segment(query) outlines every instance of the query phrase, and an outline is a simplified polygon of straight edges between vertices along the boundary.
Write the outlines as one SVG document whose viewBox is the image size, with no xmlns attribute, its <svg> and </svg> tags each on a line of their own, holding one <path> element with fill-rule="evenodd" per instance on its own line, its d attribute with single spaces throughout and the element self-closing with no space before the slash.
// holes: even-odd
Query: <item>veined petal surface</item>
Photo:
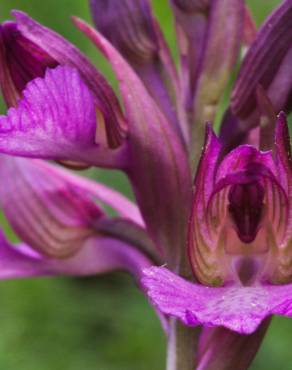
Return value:
<svg viewBox="0 0 292 370">
<path fill-rule="evenodd" d="M 107 138 L 107 143 L 110 148 L 116 148 L 122 144 L 126 136 L 127 128 L 127 123 L 124 117 L 118 100 L 113 90 L 99 71 L 80 51 L 79 49 L 55 32 L 47 28 L 40 24 L 23 12 L 19 11 L 12 12 L 16 19 L 18 29 L 25 38 L 41 48 L 45 52 L 62 65 L 68 65 L 77 69 L 80 75 L 94 96 L 94 101 L 96 106 L 100 113 L 99 116 L 100 123 L 105 126 Z"/>
<path fill-rule="evenodd" d="M 93 95 L 81 78 L 77 70 L 68 66 L 60 66 L 52 70 L 48 69 L 44 78 L 37 78 L 31 81 L 23 92 L 23 98 L 18 103 L 18 107 L 9 109 L 6 116 L 0 116 L 0 149 L 2 153 L 14 155 L 59 160 L 74 160 L 94 164 L 98 163 L 99 147 L 95 142 L 97 126 L 96 114 Z M 103 152 L 106 160 L 106 152 Z"/>
<path fill-rule="evenodd" d="M 144 270 L 144 276 L 142 282 L 148 292 L 148 295 L 153 304 L 163 313 L 178 318 L 184 323 L 189 326 L 205 325 L 206 326 L 222 326 L 242 334 L 249 334 L 254 332 L 265 318 L 273 314 L 277 314 L 292 317 L 292 284 L 279 286 L 275 285 L 268 285 L 247 287 L 239 286 L 229 286 L 217 288 L 213 288 L 191 283 L 176 275 L 164 267 L 152 267 L 149 269 Z"/>
<path fill-rule="evenodd" d="M 73 254 L 83 246 L 84 240 L 93 235 L 103 235 L 115 238 L 130 244 L 156 261 L 157 257 L 154 247 L 144 229 L 144 223 L 137 206 L 121 194 L 103 184 L 76 175 L 68 171 L 40 160 L 19 158 L 3 155 L 0 158 L 0 174 L 3 179 L 0 191 L 0 202 L 8 219 L 20 238 L 42 253 L 55 258 L 67 257 Z M 109 217 L 106 213 L 108 206 L 115 212 L 115 217 Z"/>
</svg>

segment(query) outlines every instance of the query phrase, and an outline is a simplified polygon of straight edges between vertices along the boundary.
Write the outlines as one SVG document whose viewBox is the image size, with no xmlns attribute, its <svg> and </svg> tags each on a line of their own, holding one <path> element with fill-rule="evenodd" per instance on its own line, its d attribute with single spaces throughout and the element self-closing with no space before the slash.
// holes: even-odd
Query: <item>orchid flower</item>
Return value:
<svg viewBox="0 0 292 370">
<path fill-rule="evenodd" d="M 233 369 L 236 362 L 238 369 L 246 369 L 256 353 L 273 314 L 291 315 L 292 298 L 291 275 L 291 162 L 288 130 L 284 113 L 291 110 L 291 42 L 292 0 L 284 0 L 257 32 L 243 0 L 210 1 L 196 0 L 170 0 L 174 15 L 180 63 L 177 68 L 148 0 L 90 0 L 95 28 L 75 16 L 73 22 L 93 43 L 111 65 L 119 83 L 121 102 L 98 69 L 71 43 L 22 12 L 13 10 L 15 21 L 4 22 L 0 27 L 0 84 L 8 110 L 6 115 L 0 116 L 0 170 L 3 180 L 0 191 L 0 202 L 6 217 L 22 242 L 17 249 L 0 234 L 0 278 L 52 275 L 89 275 L 119 269 L 130 272 L 158 310 L 168 337 L 167 370 L 211 369 Z M 63 166 L 80 170 L 91 166 L 121 170 L 128 176 L 137 201 L 136 205 L 112 189 L 76 175 L 44 160 L 54 161 Z M 246 53 L 233 88 L 230 103 L 224 115 L 218 139 L 207 121 L 214 121 L 225 89 L 238 59 L 242 44 Z M 198 330 L 191 328 L 197 325 L 204 326 L 198 342 Z M 107 207 L 114 209 L 115 217 L 107 213 Z M 201 153 L 206 130 L 205 147 Z"/>
</svg>

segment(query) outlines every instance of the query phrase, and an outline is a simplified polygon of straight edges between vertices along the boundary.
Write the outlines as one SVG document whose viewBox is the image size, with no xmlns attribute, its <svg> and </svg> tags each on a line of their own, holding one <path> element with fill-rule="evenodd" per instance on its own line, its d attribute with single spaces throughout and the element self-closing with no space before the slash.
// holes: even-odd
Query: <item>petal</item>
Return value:
<svg viewBox="0 0 292 370">
<path fill-rule="evenodd" d="M 222 156 L 223 156 L 233 149 L 242 144 L 251 144 L 248 135 L 248 131 L 243 127 L 242 129 L 240 120 L 234 115 L 229 107 L 225 112 L 221 123 L 219 137 L 223 147 Z M 256 136 L 256 141 L 255 146 L 257 146 L 259 141 L 258 134 Z"/>
<path fill-rule="evenodd" d="M 82 248 L 74 256 L 64 259 L 56 259 L 43 256 L 37 253 L 28 246 L 24 244 L 17 247 L 10 244 L 5 238 L 1 231 L 0 238 L 0 279 L 23 278 L 37 276 L 67 275 L 80 276 L 87 276 L 105 273 L 115 270 L 124 270 L 129 272 L 135 276 L 139 282 L 142 269 L 150 265 L 150 260 L 134 248 L 127 244 L 113 238 L 103 237 L 93 237 L 86 240 Z"/>
<path fill-rule="evenodd" d="M 132 154 L 130 167 L 128 173 L 133 185 L 138 204 L 150 234 L 160 250 L 165 252 L 167 260 L 175 264 L 181 251 L 181 245 L 185 244 L 187 219 L 189 211 L 191 194 L 191 179 L 187 156 L 180 140 L 173 129 L 168 123 L 166 119 L 137 76 L 128 64 L 106 39 L 83 21 L 75 19 L 75 23 L 96 45 L 111 63 L 118 78 L 127 116 L 129 123 L 129 146 Z"/>
<path fill-rule="evenodd" d="M 248 7 L 246 5 L 245 8 L 244 20 L 243 31 L 243 42 L 245 46 L 246 47 L 250 47 L 250 46 L 255 39 L 256 38 L 257 30 L 255 22 L 251 13 Z"/>
<path fill-rule="evenodd" d="M 150 93 L 160 106 L 172 124 L 179 130 L 177 118 L 173 109 L 172 95 L 177 92 L 177 78 L 174 63 L 158 23 L 154 18 L 150 5 L 148 0 L 121 0 L 117 2 L 114 0 L 90 0 L 91 11 L 95 25 L 99 32 L 109 40 L 113 46 L 114 45 L 133 68 L 144 83 Z"/>
<path fill-rule="evenodd" d="M 256 355 L 268 329 L 271 320 L 268 318 L 263 321 L 258 329 L 254 333 L 247 335 L 238 334 L 222 327 L 210 328 L 203 328 L 200 336 L 198 362 L 197 370 L 218 369 L 226 369 L 247 370 Z"/>
<path fill-rule="evenodd" d="M 156 251 L 144 228 L 144 224 L 138 209 L 135 205 L 121 194 L 103 185 L 79 176 L 42 161 L 1 156 L 0 161 L 0 174 L 4 180 L 0 189 L 0 200 L 6 215 L 20 237 L 36 249 L 51 256 L 56 257 L 71 255 L 82 246 L 84 239 L 93 234 L 100 234 L 109 236 L 131 244 L 154 260 L 158 260 Z M 105 210 L 110 206 L 119 218 L 111 218 L 105 217 Z"/>
<path fill-rule="evenodd" d="M 34 44 L 36 48 L 40 48 L 52 58 L 62 65 L 68 65 L 77 69 L 81 77 L 90 90 L 93 95 L 95 104 L 99 113 L 98 117 L 101 125 L 105 125 L 108 147 L 115 148 L 123 143 L 127 132 L 127 124 L 116 96 L 113 90 L 102 75 L 88 59 L 72 44 L 56 33 L 38 23 L 24 13 L 19 11 L 12 12 L 16 19 L 17 27 L 23 38 Z M 34 76 L 37 77 L 44 77 L 42 76 Z"/>
<path fill-rule="evenodd" d="M 207 121 L 213 121 L 222 95 L 236 61 L 242 36 L 244 13 L 244 5 L 242 0 L 222 1 L 210 1 L 191 0 L 187 2 L 180 0 L 172 0 L 175 14 L 181 59 L 181 70 L 182 86 L 185 91 L 185 101 L 186 107 L 192 117 L 190 121 L 191 127 L 191 144 L 192 162 L 195 168 L 196 160 L 203 144 L 204 136 L 204 126 Z"/>
<path fill-rule="evenodd" d="M 244 15 L 244 2 L 241 0 L 236 0 L 222 1 L 216 0 L 211 2 L 210 17 L 207 30 L 205 43 L 199 66 L 198 77 L 195 88 L 195 100 L 194 104 L 195 122 L 201 125 L 208 121 L 213 121 L 219 102 L 230 76 L 230 74 L 235 65 L 238 54 L 242 36 Z"/>
<path fill-rule="evenodd" d="M 145 255 L 149 257 L 153 263 L 158 264 L 162 264 L 162 259 L 145 229 L 141 227 L 135 223 L 127 219 L 119 218 L 98 218 L 94 224 L 94 228 L 99 234 L 117 239 L 133 246 Z"/>
<path fill-rule="evenodd" d="M 24 98 L 18 102 L 18 107 L 9 109 L 6 116 L 0 116 L 0 150 L 4 153 L 23 156 L 53 159 L 70 159 L 93 164 L 98 163 L 99 147 L 95 143 L 96 119 L 93 96 L 78 74 L 77 70 L 67 66 L 60 66 L 52 70 L 47 70 L 44 78 L 37 78 L 29 83 L 23 93 Z M 102 152 L 103 157 L 107 153 Z M 94 156 L 98 157 L 96 162 Z"/>
<path fill-rule="evenodd" d="M 182 88 L 182 93 L 184 100 L 184 104 L 190 109 L 194 92 L 195 83 L 198 75 L 198 66 L 203 52 L 205 35 L 207 31 L 208 21 L 208 14 L 210 5 L 209 1 L 193 0 L 186 1 L 184 0 L 171 0 L 171 4 L 173 8 L 175 17 L 177 38 L 180 55 L 180 76 Z"/>
<path fill-rule="evenodd" d="M 275 177 L 277 173 L 276 168 L 271 151 L 266 152 L 262 152 L 258 150 L 254 147 L 249 145 L 241 145 L 235 149 L 230 152 L 223 160 L 220 164 L 216 173 L 216 183 L 225 177 L 233 172 L 238 172 L 246 169 L 249 165 L 256 164 L 260 165 L 268 169 Z"/>
<path fill-rule="evenodd" d="M 233 286 L 218 288 L 212 288 L 190 283 L 166 269 L 162 267 L 152 267 L 143 271 L 144 275 L 142 282 L 153 304 L 162 312 L 168 315 L 178 318 L 185 324 L 189 326 L 195 326 L 201 324 L 205 326 L 221 326 L 241 334 L 250 334 L 254 332 L 265 318 L 273 314 L 278 314 L 292 317 L 292 284 L 284 286 L 271 286 L 237 287 Z"/>
<path fill-rule="evenodd" d="M 36 77 L 43 77 L 45 73 L 46 68 L 53 68 L 57 66 L 58 62 L 47 54 L 46 52 L 31 41 L 25 38 L 17 28 L 17 23 L 8 21 L 3 23 L 0 27 L 0 84 L 6 104 L 9 106 L 17 106 L 17 101 L 21 95 L 23 90 L 28 82 L 32 80 Z"/>
<path fill-rule="evenodd" d="M 277 169 L 277 177 L 282 186 L 286 190 L 287 196 L 286 207 L 288 204 L 288 214 L 287 218 L 288 220 L 285 231 L 285 234 L 278 246 L 277 250 L 277 254 L 274 258 L 275 269 L 271 281 L 277 283 L 285 283 L 291 281 L 292 275 L 292 250 L 291 246 L 292 230 L 292 206 L 291 208 L 292 185 L 291 174 L 292 176 L 290 140 L 287 121 L 284 113 L 280 113 L 276 124 L 275 135 L 275 158 Z M 281 208 L 285 208 L 283 204 Z"/>
<path fill-rule="evenodd" d="M 42 162 L 24 159 L 18 159 L 2 156 L 0 164 L 0 174 L 4 180 L 0 189 L 0 200 L 6 216 L 19 237 L 38 251 L 52 257 L 58 258 L 70 256 L 82 247 L 83 241 L 95 232 L 92 227 L 94 221 L 104 215 L 103 210 L 97 206 L 87 193 L 75 183 L 55 174 L 51 171 L 49 166 L 42 166 Z"/>
<path fill-rule="evenodd" d="M 112 208 L 115 212 L 117 216 L 122 217 L 129 220 L 133 222 L 141 227 L 144 227 L 144 222 L 139 209 L 133 202 L 120 193 L 110 188 L 105 185 L 81 176 L 76 175 L 72 172 L 56 166 L 53 166 L 43 161 L 34 161 L 34 164 L 38 162 L 38 166 L 45 171 L 50 173 L 55 176 L 60 177 L 64 179 L 64 181 L 70 182 L 75 184 L 84 192 L 90 194 L 90 196 L 98 201 L 102 207 L 105 206 Z"/>
<path fill-rule="evenodd" d="M 290 138 L 289 133 L 288 126 L 285 114 L 283 112 L 279 114 L 275 130 L 275 152 L 277 165 L 278 175 L 281 183 L 285 190 L 289 193 L 292 191 L 291 186 L 291 180 L 292 164 L 290 142 Z"/>
<path fill-rule="evenodd" d="M 193 204 L 189 225 L 188 246 L 188 250 L 190 261 L 193 271 L 198 279 L 203 282 L 208 282 L 214 285 L 221 285 L 224 274 L 220 266 L 220 260 L 217 255 L 212 252 L 214 245 L 214 241 L 210 232 L 210 228 L 208 224 L 207 210 L 209 199 L 212 193 L 215 182 L 215 178 L 221 146 L 210 125 L 206 127 L 206 136 L 205 143 L 198 168 L 194 184 L 195 191 L 194 195 Z"/>
<path fill-rule="evenodd" d="M 246 130 L 257 125 L 259 121 L 259 112 L 257 111 L 256 96 L 256 89 L 259 84 L 263 87 L 274 106 L 276 113 L 283 109 L 289 111 L 291 108 L 291 87 L 292 75 L 290 66 L 291 64 L 292 51 L 291 47 L 292 33 L 290 25 L 292 20 L 292 1 L 288 0 L 282 2 L 279 6 L 266 20 L 259 30 L 255 40 L 249 49 L 247 54 L 243 62 L 232 93 L 231 106 L 233 113 L 241 119 L 245 121 L 245 126 Z"/>
</svg>

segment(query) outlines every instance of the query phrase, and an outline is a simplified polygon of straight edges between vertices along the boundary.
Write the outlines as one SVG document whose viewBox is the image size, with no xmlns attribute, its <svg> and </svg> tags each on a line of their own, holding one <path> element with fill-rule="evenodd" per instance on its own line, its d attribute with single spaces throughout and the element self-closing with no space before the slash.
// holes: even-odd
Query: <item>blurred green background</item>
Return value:
<svg viewBox="0 0 292 370">
<path fill-rule="evenodd" d="M 164 369 L 165 344 L 158 320 L 143 296 L 134 285 L 130 277 L 122 273 L 116 273 L 100 277 L 80 279 L 61 278 L 9 281 L 0 281 L 0 370 L 142 370 L 146 369 L 159 370 Z M 10 10 L 14 8 L 24 10 L 39 21 L 56 30 L 80 47 L 98 66 L 108 77 L 111 83 L 116 86 L 111 70 L 96 51 L 71 24 L 69 15 L 77 15 L 90 21 L 87 0 L 49 0 L 45 1 L 33 0 L 0 0 L 0 20 L 8 19 Z M 287 370 L 292 369 L 292 320 L 277 317 L 273 319 L 270 330 L 251 369 L 270 369 Z M 174 50 L 175 40 L 171 15 L 166 0 L 153 0 L 155 11 L 161 21 L 168 40 Z M 124 176 L 115 172 L 91 171 L 90 175 L 103 182 L 107 183 L 131 196 L 130 188 Z M 248 0 L 249 5 L 259 25 L 266 16 L 280 1 L 274 0 Z M 1 113 L 5 107 L 0 103 Z"/>
</svg>

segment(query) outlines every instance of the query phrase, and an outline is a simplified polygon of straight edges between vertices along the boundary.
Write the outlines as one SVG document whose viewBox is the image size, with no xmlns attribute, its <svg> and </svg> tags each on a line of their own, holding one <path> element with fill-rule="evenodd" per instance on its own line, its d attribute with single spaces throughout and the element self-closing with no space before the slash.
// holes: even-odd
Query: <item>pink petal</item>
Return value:
<svg viewBox="0 0 292 370">
<path fill-rule="evenodd" d="M 178 318 L 185 324 L 189 326 L 203 325 L 206 326 L 222 326 L 242 334 L 248 334 L 253 333 L 264 319 L 273 314 L 277 314 L 292 317 L 292 284 L 279 286 L 275 285 L 253 286 L 248 287 L 236 286 L 213 288 L 189 282 L 176 275 L 165 268 L 161 267 L 152 267 L 144 271 L 144 276 L 141 282 L 145 287 L 152 302 L 162 313 Z"/>
<path fill-rule="evenodd" d="M 0 162 L 0 174 L 3 179 L 0 191 L 0 200 L 6 215 L 20 238 L 37 250 L 52 257 L 68 256 L 74 253 L 82 247 L 84 240 L 93 234 L 101 232 L 100 227 L 96 229 L 100 218 L 105 218 L 105 212 L 100 206 L 107 205 L 112 205 L 118 216 L 125 216 L 123 234 L 115 229 L 114 235 L 118 239 L 120 235 L 125 240 L 130 239 L 134 242 L 137 225 L 136 221 L 143 227 L 143 222 L 136 206 L 120 194 L 110 189 L 105 186 L 72 174 L 62 169 L 39 160 L 17 158 L 2 156 Z M 146 232 L 141 227 L 142 237 Z M 151 245 L 150 241 L 146 240 L 144 244 Z M 99 207 L 95 201 L 99 201 Z"/>
<path fill-rule="evenodd" d="M 67 65 L 76 69 L 91 92 L 93 96 L 95 104 L 99 112 L 98 118 L 101 124 L 106 126 L 102 129 L 106 131 L 106 139 L 107 143 L 110 148 L 117 148 L 123 143 L 127 132 L 127 123 L 123 114 L 118 100 L 113 90 L 104 77 L 80 50 L 60 35 L 48 28 L 40 24 L 23 12 L 14 10 L 12 13 L 16 19 L 17 28 L 27 44 L 34 44 L 36 48 L 41 48 L 41 50 L 47 54 L 61 65 Z M 98 141 L 104 141 L 104 138 L 98 135 Z M 43 77 L 41 74 L 34 77 Z"/>
<path fill-rule="evenodd" d="M 69 258 L 61 259 L 48 258 L 37 253 L 28 246 L 24 244 L 17 247 L 14 246 L 6 240 L 2 232 L 0 234 L 0 279 L 22 278 L 36 276 L 68 275 L 77 276 L 86 276 L 100 274 L 116 270 L 124 270 L 129 272 L 139 279 L 142 269 L 150 265 L 150 261 L 141 253 L 126 243 L 107 237 L 94 237 L 85 241 L 83 246 L 78 253 Z"/>
<path fill-rule="evenodd" d="M 66 66 L 60 66 L 52 70 L 47 70 L 44 78 L 37 78 L 29 83 L 23 93 L 23 99 L 19 101 L 17 108 L 10 108 L 6 116 L 0 116 L 0 150 L 4 153 L 22 156 L 64 160 L 73 160 L 95 164 L 99 162 L 99 146 L 95 144 L 96 126 L 96 116 L 93 97 L 89 90 L 80 77 L 76 69 Z M 111 162 L 110 158 L 106 160 L 106 151 L 101 154 L 105 156 L 104 160 Z"/>
</svg>

